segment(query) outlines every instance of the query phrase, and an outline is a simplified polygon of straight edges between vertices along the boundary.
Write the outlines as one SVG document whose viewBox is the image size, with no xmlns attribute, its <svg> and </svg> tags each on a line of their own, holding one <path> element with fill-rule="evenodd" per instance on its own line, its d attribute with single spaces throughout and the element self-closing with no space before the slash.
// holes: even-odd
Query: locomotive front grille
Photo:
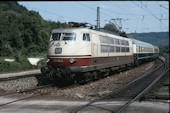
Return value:
<svg viewBox="0 0 170 113">
<path fill-rule="evenodd" d="M 55 48 L 55 54 L 61 54 L 62 52 L 62 48 Z"/>
</svg>

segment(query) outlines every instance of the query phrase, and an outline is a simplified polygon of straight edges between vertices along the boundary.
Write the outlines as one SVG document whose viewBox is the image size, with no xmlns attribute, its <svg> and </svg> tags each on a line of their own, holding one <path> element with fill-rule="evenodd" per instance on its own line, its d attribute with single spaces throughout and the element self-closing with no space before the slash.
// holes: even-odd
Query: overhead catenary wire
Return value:
<svg viewBox="0 0 170 113">
<path fill-rule="evenodd" d="M 78 20 L 67 16 L 60 15 L 56 13 L 53 13 L 49 11 L 38 8 L 28 6 L 31 7 L 29 8 L 36 9 L 43 12 L 57 17 L 62 17 L 66 18 L 70 20 Z M 58 15 L 59 16 L 57 16 L 57 15 Z"/>
<path fill-rule="evenodd" d="M 86 5 L 79 2 L 75 2 L 83 6 L 95 11 L 96 13 L 97 9 L 95 9 Z M 111 18 L 115 18 L 111 16 L 106 14 L 101 11 L 99 12 L 102 13 L 102 14 Z M 102 9 L 104 9 L 103 7 Z M 101 7 L 100 6 L 100 8 L 101 8 Z M 106 9 L 105 8 L 105 10 L 106 10 Z"/>
<path fill-rule="evenodd" d="M 160 17 L 159 19 L 156 15 L 160 15 L 160 14 L 155 14 L 151 12 L 151 11 L 147 9 L 142 9 L 145 10 L 148 14 L 149 12 L 149 15 L 145 14 L 138 14 L 126 13 L 122 13 L 110 10 L 111 9 L 105 9 L 107 8 L 100 7 L 102 10 L 101 9 L 100 13 L 110 18 L 115 18 L 107 14 L 102 11 L 103 10 L 108 11 L 114 14 L 121 15 L 127 15 L 136 16 L 134 17 L 138 16 L 142 16 L 142 20 L 146 19 L 145 18 L 145 16 L 153 16 L 158 20 L 160 21 Z M 78 2 L 75 2 L 82 6 L 86 7 L 96 12 L 98 10 L 94 8 L 82 3 Z M 134 26 L 132 25 L 128 24 L 131 26 Z M 136 26 L 133 27 L 136 28 Z M 161 16 L 162 15 L 164 14 L 161 14 Z"/>
<path fill-rule="evenodd" d="M 147 12 L 158 20 L 161 21 L 159 20 L 161 19 L 156 16 L 154 15 L 156 14 L 154 14 L 149 10 L 139 6 L 139 5 L 134 2 L 133 1 L 134 4 Z"/>
<path fill-rule="evenodd" d="M 152 16 L 158 20 L 160 21 L 163 20 L 169 20 L 168 17 L 167 19 L 165 15 L 164 17 L 166 18 L 160 18 L 157 16 L 155 15 L 164 15 L 163 13 L 159 14 L 155 14 L 150 11 L 151 10 L 146 9 L 143 7 L 146 12 L 150 14 L 149 15 L 147 14 L 138 14 L 127 12 L 129 13 L 125 13 L 117 12 L 115 9 L 114 11 L 109 9 L 105 7 L 100 6 L 100 3 L 98 6 L 99 6 L 101 10 L 100 12 L 102 16 L 106 16 L 105 17 L 100 19 L 103 21 L 106 20 L 107 17 L 111 18 L 115 18 L 115 14 L 117 14 L 119 18 L 123 18 L 122 16 L 129 15 L 129 16 L 133 16 L 137 19 L 139 19 L 135 16 L 141 16 L 141 20 L 144 20 L 142 21 L 146 20 L 146 16 Z M 69 17 L 62 14 L 62 15 L 56 13 L 50 12 L 52 11 L 47 11 L 45 7 L 45 11 L 44 9 L 35 8 L 33 9 L 37 9 L 41 11 L 57 17 L 60 18 L 62 17 L 64 21 L 66 19 L 68 20 L 75 21 L 77 20 L 78 22 L 78 19 L 76 18 Z M 78 2 L 80 1 L 74 1 L 78 4 L 91 10 L 91 14 L 92 13 L 94 12 L 95 13 L 97 12 L 97 5 L 96 7 L 92 6 L 94 7 L 88 5 L 84 3 Z M 132 28 L 133 24 L 130 25 L 128 22 L 129 26 L 131 26 Z M 164 26 L 167 28 L 168 28 L 165 24 Z M 127 22 L 123 22 L 126 24 L 127 24 Z M 122 10 L 124 9 L 120 7 Z M 117 6 L 116 6 L 116 7 L 120 8 Z M 80 10 L 82 10 L 81 7 Z M 111 12 L 109 13 L 108 13 L 106 12 Z M 111 13 L 112 13 L 113 14 L 109 14 Z M 131 20 L 134 18 L 130 19 Z M 108 18 L 107 20 L 109 20 Z M 120 14 L 120 17 L 119 16 Z"/>
<path fill-rule="evenodd" d="M 84 4 L 77 1 L 75 2 L 78 3 L 78 4 L 88 8 L 95 11 L 96 13 L 97 9 L 90 7 Z M 113 18 L 113 17 L 104 13 L 100 11 L 100 13 L 101 13 L 106 16 Z"/>
<path fill-rule="evenodd" d="M 165 9 L 170 10 L 167 8 L 162 5 L 159 5 Z"/>
<path fill-rule="evenodd" d="M 161 22 L 161 18 L 159 18 L 154 14 L 147 8 L 140 7 L 140 6 L 133 1 L 132 1 L 134 5 L 138 6 L 139 7 L 147 12 L 155 18 L 160 22 Z M 161 24 L 165 26 L 163 27 L 169 28 L 167 27 L 166 27 L 167 26 L 162 23 Z"/>
<path fill-rule="evenodd" d="M 164 6 L 165 5 L 169 5 L 167 4 L 165 4 L 163 5 L 159 3 L 160 2 L 157 2 L 159 6 L 169 11 L 169 9 L 168 8 Z"/>
<path fill-rule="evenodd" d="M 160 17 L 159 19 L 156 15 L 161 15 L 159 14 L 155 14 L 150 11 L 151 10 L 145 9 L 143 10 L 147 11 L 150 15 L 144 14 L 140 14 L 126 13 L 122 13 L 114 11 L 101 7 L 99 8 L 103 9 L 99 12 L 102 14 L 110 18 L 114 18 L 114 17 L 107 14 L 103 12 L 103 10 L 108 11 L 114 14 L 121 15 L 125 15 L 138 16 L 142 16 L 143 21 L 146 15 L 147 16 L 153 16 L 158 20 L 160 21 Z M 94 11 L 95 14 L 97 12 L 97 8 L 91 7 L 87 5 L 80 2 L 75 2 L 78 3 L 80 5 L 85 7 L 93 11 Z M 147 8 L 146 5 L 145 7 Z M 132 26 L 131 24 L 130 26 Z"/>
</svg>

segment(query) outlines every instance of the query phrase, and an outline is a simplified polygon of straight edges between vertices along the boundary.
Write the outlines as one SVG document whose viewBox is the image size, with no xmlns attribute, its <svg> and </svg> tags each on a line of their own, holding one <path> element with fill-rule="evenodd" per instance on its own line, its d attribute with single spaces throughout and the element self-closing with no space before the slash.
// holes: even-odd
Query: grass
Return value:
<svg viewBox="0 0 170 113">
<path fill-rule="evenodd" d="M 34 69 L 38 69 L 47 64 L 46 63 L 47 57 L 46 59 L 47 54 L 45 53 L 39 53 L 37 54 L 36 54 L 28 56 L 15 55 L 14 57 L 0 57 L 0 73 L 16 72 L 21 71 L 29 70 Z M 27 59 L 28 58 L 30 57 L 34 57 L 38 58 L 36 57 L 45 58 L 39 62 L 38 62 L 37 66 L 31 65 Z M 5 59 L 13 59 L 16 61 L 12 62 L 7 62 L 3 60 Z"/>
</svg>

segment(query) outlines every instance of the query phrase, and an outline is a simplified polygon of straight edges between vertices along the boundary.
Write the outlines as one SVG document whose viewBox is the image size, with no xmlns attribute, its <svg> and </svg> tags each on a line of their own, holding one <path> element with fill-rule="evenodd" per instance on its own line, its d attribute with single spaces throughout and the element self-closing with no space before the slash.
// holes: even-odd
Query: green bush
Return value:
<svg viewBox="0 0 170 113">
<path fill-rule="evenodd" d="M 31 65 L 27 59 L 25 58 L 20 57 L 16 56 L 15 59 L 15 61 L 14 62 L 10 62 L 2 61 L 1 59 L 0 64 L 0 73 L 9 72 L 23 71 L 24 70 L 36 69 L 39 67 Z"/>
</svg>

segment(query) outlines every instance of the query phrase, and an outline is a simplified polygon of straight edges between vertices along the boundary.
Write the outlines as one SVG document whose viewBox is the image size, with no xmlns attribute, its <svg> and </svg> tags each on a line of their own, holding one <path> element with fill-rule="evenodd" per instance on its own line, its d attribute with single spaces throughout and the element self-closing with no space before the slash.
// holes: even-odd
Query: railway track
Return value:
<svg viewBox="0 0 170 113">
<path fill-rule="evenodd" d="M 40 86 L 39 86 L 29 89 L 16 92 L 12 93 L 4 93 L 0 94 L 0 98 L 5 97 L 12 97 L 13 95 L 25 94 L 26 94 L 26 96 L 24 95 L 24 98 L 23 95 L 22 96 L 21 98 L 15 99 L 11 101 L 2 103 L 0 105 L 0 109 L 4 106 L 17 102 L 29 99 L 40 96 L 45 95 L 47 95 L 51 92 L 36 93 L 33 91 L 45 88 L 53 87 L 54 86 L 59 89 L 62 90 L 67 89 L 71 87 L 72 88 L 78 86 L 78 84 L 74 84 L 67 86 L 68 85 L 64 86 L 57 86 L 57 84 L 55 83 L 50 83 L 52 84 L 48 84 Z"/>
<path fill-rule="evenodd" d="M 42 85 L 44 86 L 39 86 L 29 89 L 21 91 L 19 91 L 16 93 L 6 93 L 0 94 L 1 99 L 3 97 L 5 97 L 15 95 L 20 93 L 24 93 L 39 89 L 50 87 L 55 85 L 55 83 L 50 83 L 52 84 Z M 13 100 L 13 101 L 1 103 L 0 106 L 0 107 L 11 104 L 12 103 L 24 100 L 38 96 L 43 95 L 49 94 L 48 93 L 47 91 L 46 93 L 42 93 L 31 95 L 25 96 L 27 97 L 22 97 L 18 99 Z"/>
<path fill-rule="evenodd" d="M 40 93 L 36 93 L 33 95 L 29 95 L 27 96 L 23 95 L 26 97 L 24 97 L 10 101 L 11 102 L 7 102 L 1 103 L 0 107 L 2 107 L 9 104 L 20 101 L 28 99 L 39 96 L 44 95 L 48 95 L 49 92 L 48 91 L 46 92 Z M 41 89 L 50 87 L 51 86 L 55 84 L 50 84 L 52 85 L 48 84 L 47 85 L 41 86 L 36 87 L 31 89 L 21 91 L 17 91 L 19 92 L 14 94 L 19 94 L 22 93 L 24 94 L 25 92 L 29 92 L 33 91 L 37 89 Z M 61 89 L 65 89 L 76 86 L 74 85 L 68 85 L 70 86 L 60 87 L 60 91 Z M 1 98 L 3 96 L 8 96 L 7 94 L 1 95 L 0 93 Z M 9 95 L 13 95 L 13 94 L 9 94 Z M 27 93 L 30 94 L 32 93 Z"/>
<path fill-rule="evenodd" d="M 0 93 L 2 92 L 1 90 L 3 90 L 7 92 L 19 92 L 21 90 L 26 90 L 34 87 L 43 85 L 51 83 L 51 81 L 47 78 L 48 77 L 40 73 L 26 74 L 22 74 L 24 75 L 18 74 L 18 76 L 15 72 L 15 75 L 12 76 L 12 75 L 8 77 L 4 76 L 3 78 L 3 75 L 0 79 Z"/>
<path fill-rule="evenodd" d="M 31 77 L 35 77 L 36 75 L 36 77 L 41 76 L 43 75 L 40 73 L 36 73 L 38 74 L 28 74 L 30 75 L 26 74 L 27 75 L 14 76 L 8 77 L 0 78 L 0 82 L 9 81 L 19 79 Z"/>
<path fill-rule="evenodd" d="M 162 59 L 160 59 L 162 63 L 156 67 L 156 68 L 140 77 L 136 79 L 124 86 L 122 88 L 108 94 L 98 99 L 91 101 L 87 104 L 77 108 L 71 111 L 71 113 L 76 113 L 89 108 L 91 107 L 95 108 L 99 108 L 105 110 L 115 113 L 119 113 L 123 111 L 126 108 L 132 103 L 136 100 L 137 100 L 141 101 L 144 94 L 150 90 L 155 84 L 156 83 L 169 71 L 169 67 L 167 70 L 167 66 L 165 64 L 164 59 L 160 58 Z M 102 107 L 99 106 L 101 105 L 95 105 L 96 102 L 99 102 L 103 100 L 108 100 L 115 101 L 120 100 L 124 103 L 118 106 L 114 106 L 110 109 Z"/>
<path fill-rule="evenodd" d="M 57 86 L 55 87 L 58 88 L 61 90 L 67 89 L 71 87 L 75 87 L 79 84 L 75 84 L 67 85 L 69 84 L 64 85 L 60 85 L 56 83 L 54 82 L 56 81 L 50 81 L 46 82 L 42 83 L 44 84 L 39 84 L 38 86 L 24 90 L 20 90 L 16 92 L 5 92 L 1 93 L 0 91 L 0 98 L 5 97 L 12 97 L 13 95 L 25 94 L 26 94 L 26 96 L 24 95 L 24 98 L 23 95 L 22 96 L 21 98 L 13 100 L 9 102 L 5 102 L 0 104 L 0 108 L 6 105 L 7 105 L 17 102 L 28 99 L 33 98 L 39 96 L 46 95 L 51 92 L 38 93 L 34 93 L 35 90 L 43 89 L 44 88 L 48 88 L 53 86 Z M 47 78 L 42 75 L 43 74 L 37 73 L 39 74 L 33 74 L 27 75 L 17 76 L 4 78 L 0 78 L 0 82 L 4 82 L 20 79 L 32 77 L 35 77 L 39 79 L 43 79 L 43 81 L 47 80 L 43 78 Z"/>
<path fill-rule="evenodd" d="M 144 100 L 149 101 L 154 101 L 158 102 L 159 101 L 164 102 L 168 102 L 170 100 L 169 89 L 170 83 L 169 79 L 170 81 L 169 76 L 169 72 L 164 76 L 162 77 L 160 81 L 158 81 L 158 83 L 148 92 L 143 96 Z"/>
<path fill-rule="evenodd" d="M 154 101 L 159 102 L 157 101 L 166 102 L 170 100 L 169 94 L 170 96 L 169 91 L 170 82 L 169 79 L 170 81 L 169 76 L 169 71 L 167 74 L 160 79 L 160 81 L 158 81 L 156 85 L 148 92 L 143 96 L 145 100 Z M 166 54 L 164 56 L 166 59 L 166 65 L 169 66 L 169 56 L 170 55 Z"/>
</svg>

